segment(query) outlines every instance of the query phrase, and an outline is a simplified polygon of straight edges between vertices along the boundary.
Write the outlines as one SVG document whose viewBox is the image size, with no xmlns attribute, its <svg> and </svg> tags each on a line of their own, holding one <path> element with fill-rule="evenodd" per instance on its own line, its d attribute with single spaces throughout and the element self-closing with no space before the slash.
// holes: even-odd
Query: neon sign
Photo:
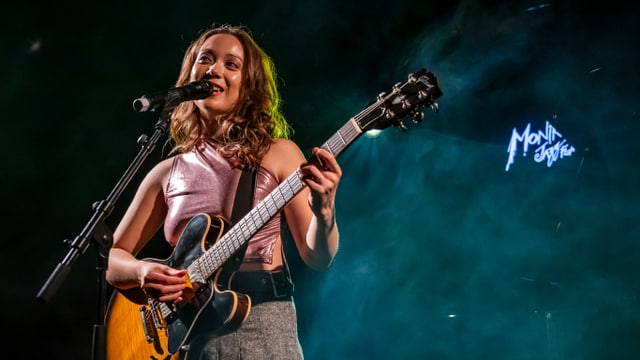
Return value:
<svg viewBox="0 0 640 360">
<path fill-rule="evenodd" d="M 517 152 L 518 144 L 522 142 L 522 157 L 526 156 L 530 146 L 536 146 L 533 159 L 538 163 L 546 161 L 547 167 L 551 167 L 555 161 L 562 158 L 571 156 L 575 152 L 575 148 L 566 142 L 566 139 L 559 140 L 563 137 L 561 133 L 547 121 L 546 122 L 544 131 L 539 129 L 537 132 L 531 132 L 531 125 L 529 122 L 525 129 L 521 134 L 517 132 L 516 128 L 513 129 L 512 134 L 507 151 L 509 155 L 505 170 L 508 171 L 515 158 Z"/>
</svg>

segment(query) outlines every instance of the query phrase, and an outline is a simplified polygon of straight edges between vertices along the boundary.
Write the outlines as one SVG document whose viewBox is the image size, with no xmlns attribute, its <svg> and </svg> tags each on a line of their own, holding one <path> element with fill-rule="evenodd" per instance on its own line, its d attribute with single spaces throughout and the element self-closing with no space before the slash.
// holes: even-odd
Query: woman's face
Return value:
<svg viewBox="0 0 640 360">
<path fill-rule="evenodd" d="M 242 79 L 242 74 L 244 62 L 244 51 L 241 43 L 235 36 L 227 34 L 215 34 L 207 39 L 199 50 L 194 64 L 191 71 L 190 80 L 195 81 L 206 77 L 215 86 L 212 94 L 206 98 L 194 102 L 199 109 L 202 117 L 208 119 L 212 119 L 217 115 L 226 114 L 230 112 L 238 100 Z"/>
</svg>

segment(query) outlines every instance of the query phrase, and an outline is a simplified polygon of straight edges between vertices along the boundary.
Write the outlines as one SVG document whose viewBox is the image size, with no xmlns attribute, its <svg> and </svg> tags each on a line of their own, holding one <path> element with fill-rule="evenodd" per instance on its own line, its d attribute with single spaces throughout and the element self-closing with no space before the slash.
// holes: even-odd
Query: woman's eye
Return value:
<svg viewBox="0 0 640 360">
<path fill-rule="evenodd" d="M 207 63 L 211 62 L 211 58 L 207 56 L 199 56 L 196 61 L 199 63 Z"/>
<path fill-rule="evenodd" d="M 227 62 L 226 66 L 233 69 L 237 69 L 239 68 L 238 64 L 234 63 L 236 62 L 228 61 L 230 62 Z"/>
</svg>

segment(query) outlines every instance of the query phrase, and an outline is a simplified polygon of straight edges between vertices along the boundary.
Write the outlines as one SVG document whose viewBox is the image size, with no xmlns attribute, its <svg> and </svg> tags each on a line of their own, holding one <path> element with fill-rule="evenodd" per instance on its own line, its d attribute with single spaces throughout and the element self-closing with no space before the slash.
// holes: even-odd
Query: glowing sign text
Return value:
<svg viewBox="0 0 640 360">
<path fill-rule="evenodd" d="M 575 151 L 574 147 L 566 143 L 566 139 L 559 140 L 563 135 L 559 132 L 547 121 L 545 127 L 544 131 L 540 130 L 536 132 L 531 132 L 531 125 L 529 122 L 522 134 L 518 133 L 516 128 L 513 129 L 511 139 L 508 148 L 509 157 L 506 166 L 505 171 L 509 171 L 510 165 L 514 163 L 514 159 L 517 152 L 518 143 L 522 143 L 522 155 L 526 156 L 529 146 L 537 146 L 534 155 L 534 160 L 539 163 L 546 160 L 547 167 L 551 167 L 554 162 L 560 158 L 571 156 Z"/>
</svg>

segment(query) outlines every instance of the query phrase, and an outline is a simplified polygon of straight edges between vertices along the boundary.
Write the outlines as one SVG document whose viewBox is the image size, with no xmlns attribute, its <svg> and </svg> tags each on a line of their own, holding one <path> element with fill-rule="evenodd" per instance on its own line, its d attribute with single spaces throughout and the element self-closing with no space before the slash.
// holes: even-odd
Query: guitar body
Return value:
<svg viewBox="0 0 640 360">
<path fill-rule="evenodd" d="M 213 335 L 221 335 L 237 329 L 249 314 L 251 303 L 249 296 L 228 290 L 220 291 L 216 284 L 223 269 L 219 269 L 210 280 L 203 283 L 194 283 L 185 293 L 185 300 L 176 306 L 159 302 L 144 295 L 139 288 L 114 291 L 110 302 L 106 320 L 107 336 L 107 360 L 143 359 L 179 359 L 188 344 L 198 335 L 205 333 Z M 199 213 L 190 220 L 170 257 L 164 260 L 148 258 L 144 260 L 158 262 L 176 268 L 186 268 L 214 243 L 209 240 L 214 237 L 218 240 L 228 225 L 223 219 Z"/>
<path fill-rule="evenodd" d="M 137 304 L 129 300 L 121 294 L 115 291 L 111 299 L 109 307 L 109 316 L 107 320 L 106 359 L 112 360 L 121 359 L 170 359 L 175 360 L 179 359 L 178 354 L 172 355 L 168 353 L 167 346 L 168 341 L 166 329 L 156 328 L 150 323 L 142 323 L 143 312 L 149 311 L 148 307 Z M 150 336 L 147 336 L 147 331 L 151 332 Z"/>
</svg>

